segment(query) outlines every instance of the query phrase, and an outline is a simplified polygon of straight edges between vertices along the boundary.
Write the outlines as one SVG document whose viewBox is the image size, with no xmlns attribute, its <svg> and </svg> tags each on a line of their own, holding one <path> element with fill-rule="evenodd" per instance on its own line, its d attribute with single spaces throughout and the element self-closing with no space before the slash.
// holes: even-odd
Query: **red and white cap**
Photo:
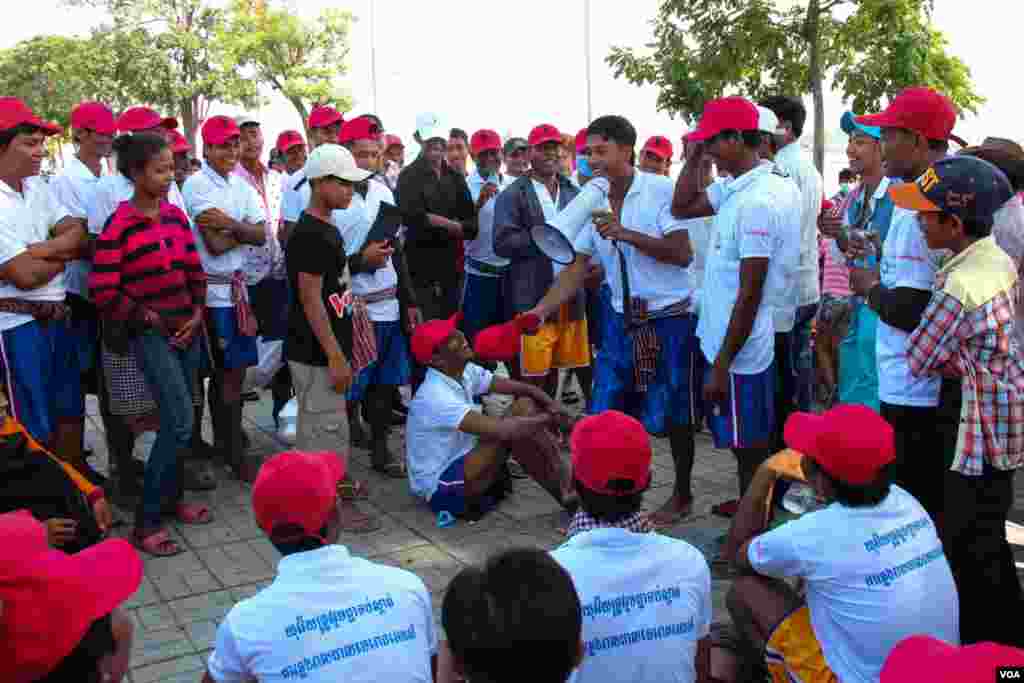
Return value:
<svg viewBox="0 0 1024 683">
<path fill-rule="evenodd" d="M 900 92 L 883 112 L 855 117 L 855 122 L 863 125 L 884 128 L 901 128 L 915 132 L 930 140 L 952 140 L 963 146 L 967 144 L 960 138 L 952 133 L 957 117 L 956 109 L 950 100 L 944 95 L 927 87 L 909 87 Z"/>
<path fill-rule="evenodd" d="M 228 142 L 231 138 L 241 136 L 240 128 L 234 119 L 227 116 L 219 115 L 212 117 L 205 122 L 202 129 L 202 138 L 205 145 L 222 145 Z"/>
<path fill-rule="evenodd" d="M 784 440 L 789 447 L 810 458 L 832 477 L 850 485 L 865 485 L 875 480 L 883 467 L 895 460 L 895 440 L 893 427 L 871 408 L 859 405 L 840 405 L 820 415 L 798 412 L 791 415 L 784 426 Z"/>
<path fill-rule="evenodd" d="M 412 354 L 420 364 L 427 365 L 430 361 L 438 347 L 456 330 L 462 318 L 462 313 L 457 313 L 445 320 L 439 319 L 431 320 L 416 326 L 410 344 Z"/>
<path fill-rule="evenodd" d="M 609 410 L 602 413 L 586 417 L 578 422 L 572 432 L 570 439 L 571 458 L 575 478 L 589 490 L 599 494 L 614 496 L 631 495 L 645 490 L 650 483 L 651 473 L 652 449 L 649 436 L 641 423 L 634 418 L 618 411 Z"/>
<path fill-rule="evenodd" d="M 318 537 L 337 501 L 337 485 L 345 475 L 345 461 L 342 455 L 331 452 L 311 453 L 293 451 L 277 454 L 262 464 L 253 485 L 252 504 L 257 524 L 274 542 L 296 541 L 306 537 Z M 289 530 L 300 533 L 287 534 Z"/>
<path fill-rule="evenodd" d="M 673 146 L 667 137 L 656 135 L 649 138 L 645 143 L 642 149 L 643 152 L 651 152 L 663 160 L 671 159 L 673 154 Z"/>
<path fill-rule="evenodd" d="M 756 131 L 759 127 L 759 113 L 756 106 L 748 100 L 742 97 L 732 96 L 712 100 L 706 103 L 697 128 L 685 136 L 685 142 L 700 142 L 705 141 L 726 130 L 747 131 Z"/>
</svg>

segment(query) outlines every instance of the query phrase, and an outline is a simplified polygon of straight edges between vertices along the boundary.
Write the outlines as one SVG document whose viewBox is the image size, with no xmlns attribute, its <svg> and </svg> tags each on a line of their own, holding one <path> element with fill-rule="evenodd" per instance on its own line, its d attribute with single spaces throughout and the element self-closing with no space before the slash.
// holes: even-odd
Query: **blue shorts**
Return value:
<svg viewBox="0 0 1024 683">
<path fill-rule="evenodd" d="M 412 361 L 407 338 L 400 321 L 391 321 L 383 322 L 373 321 L 373 325 L 377 347 L 378 359 L 359 373 L 349 392 L 348 401 L 358 401 L 363 399 L 370 385 L 379 385 L 399 386 L 409 383 L 411 374 Z"/>
<path fill-rule="evenodd" d="M 659 353 L 656 370 L 646 392 L 637 392 L 634 388 L 634 362 L 632 336 L 624 333 L 624 321 L 622 315 L 609 309 L 607 317 L 613 322 L 603 324 L 602 343 L 595 360 L 594 390 L 589 413 L 595 414 L 611 409 L 623 411 L 639 419 L 650 434 L 665 435 L 671 425 L 695 424 L 699 416 L 700 397 L 692 392 L 699 386 L 695 377 L 698 367 L 696 359 L 696 316 L 689 314 L 652 321 L 659 343 Z"/>
<path fill-rule="evenodd" d="M 238 329 L 235 307 L 207 307 L 208 330 L 210 337 L 212 355 L 218 368 L 228 370 L 247 368 L 258 364 L 258 352 L 257 337 L 241 335 Z"/>
<path fill-rule="evenodd" d="M 461 329 L 471 343 L 479 332 L 489 326 L 500 324 L 506 322 L 506 313 L 503 294 L 503 278 L 479 275 L 467 272 L 462 297 L 461 310 L 463 314 Z"/>
<path fill-rule="evenodd" d="M 770 445 L 774 430 L 776 369 L 774 363 L 761 373 L 747 375 L 730 373 L 730 377 L 727 397 L 723 404 L 706 405 L 705 410 L 715 447 L 735 449 L 766 445 Z M 709 365 L 705 373 L 711 373 Z"/>
<path fill-rule="evenodd" d="M 44 324 L 34 320 L 0 333 L 0 365 L 8 391 L 11 415 L 40 443 L 47 444 L 54 436 L 58 419 L 82 418 L 84 410 L 78 349 L 68 321 L 54 321 Z"/>
<path fill-rule="evenodd" d="M 466 512 L 465 480 L 464 473 L 465 455 L 451 463 L 444 471 L 439 480 L 437 489 L 428 501 L 432 511 L 436 514 L 446 511 L 454 517 L 462 517 Z M 499 500 L 489 494 L 485 494 L 476 501 L 475 513 L 484 514 L 497 507 Z"/>
</svg>

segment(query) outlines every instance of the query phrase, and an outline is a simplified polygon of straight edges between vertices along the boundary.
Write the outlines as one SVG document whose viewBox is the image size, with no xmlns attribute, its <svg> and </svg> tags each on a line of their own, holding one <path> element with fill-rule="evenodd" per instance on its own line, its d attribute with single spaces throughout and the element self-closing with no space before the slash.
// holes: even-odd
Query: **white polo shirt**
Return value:
<svg viewBox="0 0 1024 683">
<path fill-rule="evenodd" d="M 820 285 L 819 278 L 820 266 L 818 256 L 818 228 L 817 223 L 824 195 L 823 181 L 820 173 L 796 141 L 779 150 L 775 157 L 775 164 L 789 175 L 800 190 L 801 206 L 800 253 L 797 269 L 798 305 L 802 306 L 815 303 L 820 300 Z"/>
<path fill-rule="evenodd" d="M 72 217 L 88 220 L 88 208 L 92 201 L 98 184 L 103 175 L 96 176 L 77 156 L 73 156 L 65 165 L 63 173 L 51 180 L 50 187 L 58 203 L 66 208 Z M 91 262 L 86 259 L 78 259 L 67 264 L 65 271 L 65 283 L 68 291 L 84 298 L 89 299 L 88 279 L 91 269 Z M 101 171 L 105 166 L 101 163 Z"/>
<path fill-rule="evenodd" d="M 195 218 L 209 209 L 218 209 L 236 221 L 254 224 L 265 223 L 266 216 L 262 201 L 257 193 L 248 182 L 233 174 L 223 177 L 204 162 L 202 169 L 188 178 L 182 189 L 188 215 L 193 224 L 192 228 L 203 268 L 208 275 L 230 277 L 237 271 L 245 270 L 246 250 L 236 247 L 218 256 L 214 256 L 208 252 L 201 232 L 195 225 Z M 230 285 L 208 283 L 206 306 L 225 308 L 232 307 Z"/>
<path fill-rule="evenodd" d="M 410 402 L 406 431 L 406 450 L 410 487 L 413 494 L 429 501 L 437 488 L 440 477 L 452 463 L 468 454 L 478 444 L 478 437 L 457 429 L 469 411 L 483 412 L 474 399 L 489 392 L 493 381 L 493 374 L 477 364 L 467 363 L 460 382 L 433 368 L 428 368 L 425 379 Z"/>
<path fill-rule="evenodd" d="M 293 554 L 280 560 L 275 581 L 255 595 L 236 604 L 218 626 L 215 649 L 208 659 L 208 671 L 215 682 L 228 683 L 256 680 L 261 682 L 303 680 L 312 683 L 337 681 L 407 683 L 432 683 L 431 657 L 437 653 L 437 637 L 430 596 L 422 580 L 410 572 L 352 556 L 344 546 L 332 545 L 315 550 Z"/>
<path fill-rule="evenodd" d="M 281 212 L 283 221 L 294 223 L 298 221 L 301 214 L 308 206 L 311 194 L 310 183 L 306 180 L 303 170 L 300 169 L 286 179 L 284 183 Z"/>
<path fill-rule="evenodd" d="M 569 572 L 578 593 L 583 611 L 582 632 L 584 658 L 570 680 L 580 683 L 611 681 L 670 681 L 690 683 L 696 680 L 695 660 L 698 641 L 709 634 L 713 611 L 709 567 L 702 553 L 684 541 L 653 533 L 639 533 L 617 528 L 599 528 L 577 534 L 550 555 Z"/>
<path fill-rule="evenodd" d="M 368 183 L 368 189 L 365 199 L 357 193 L 353 193 L 352 201 L 347 209 L 332 211 L 332 220 L 338 228 L 344 242 L 347 256 L 351 256 L 362 249 L 377 216 L 382 202 L 395 205 L 393 193 L 382 181 L 371 179 Z M 398 276 L 390 256 L 381 268 L 369 273 L 359 273 L 351 277 L 352 290 L 355 295 L 368 295 L 397 286 Z M 400 308 L 397 297 L 389 300 L 367 304 L 368 313 L 372 321 L 383 322 L 396 321 L 400 319 Z"/>
<path fill-rule="evenodd" d="M 917 634 L 930 635 L 953 645 L 959 645 L 958 595 L 953 576 L 931 519 L 917 500 L 899 486 L 893 485 L 888 496 L 877 507 L 851 508 L 835 503 L 756 537 L 749 545 L 748 558 L 756 572 L 775 577 L 801 577 L 807 580 L 807 602 L 813 629 L 829 666 L 842 683 L 876 683 L 888 652 L 903 638 Z"/>
<path fill-rule="evenodd" d="M 70 211 L 60 204 L 43 178 L 37 176 L 23 179 L 23 192 L 18 192 L 0 180 L 0 267 L 26 251 L 29 245 L 50 239 L 50 229 L 62 219 L 71 215 Z M 14 298 L 31 301 L 60 302 L 65 300 L 65 272 L 60 272 L 43 286 L 30 290 L 21 290 L 9 281 L 0 281 L 0 298 Z M 32 321 L 32 316 L 0 312 L 0 331 L 5 331 Z"/>
<path fill-rule="evenodd" d="M 478 216 L 479 231 L 477 237 L 465 243 L 465 252 L 467 259 L 471 259 L 499 267 L 509 266 L 510 260 L 496 255 L 493 248 L 495 207 L 497 197 L 497 193 L 485 205 L 479 209 Z M 517 179 L 501 174 L 484 179 L 476 170 L 468 177 L 467 182 L 474 205 L 478 200 L 482 189 L 486 183 L 494 183 L 499 189 L 499 193 Z M 466 265 L 466 271 L 477 276 L 497 278 L 497 274 L 480 272 L 467 260 Z"/>
<path fill-rule="evenodd" d="M 697 331 L 704 357 L 713 364 L 724 343 L 732 313 L 739 295 L 741 261 L 750 258 L 769 258 L 769 264 L 761 302 L 749 337 L 734 359 L 730 371 L 737 374 L 755 374 L 765 371 L 774 359 L 774 316 L 773 293 L 792 289 L 792 275 L 795 258 L 794 250 L 783 251 L 788 237 L 794 230 L 793 214 L 780 199 L 792 193 L 792 181 L 777 172 L 773 164 L 761 164 L 738 178 L 717 185 L 715 192 L 721 191 L 713 226 L 714 239 L 706 261 L 702 308 Z"/>
<path fill-rule="evenodd" d="M 624 199 L 620 221 L 624 228 L 642 233 L 653 238 L 663 238 L 675 232 L 686 229 L 684 221 L 674 218 L 670 209 L 675 186 L 669 178 L 635 170 L 633 181 Z M 687 268 L 659 261 L 630 245 L 621 243 L 619 247 L 625 255 L 632 299 L 646 299 L 648 311 L 656 311 L 677 303 L 691 296 L 691 283 Z M 576 252 L 598 258 L 605 271 L 605 282 L 610 286 L 613 309 L 623 314 L 623 299 L 620 258 L 611 241 L 601 237 L 592 220 L 588 220 L 574 240 Z"/>
<path fill-rule="evenodd" d="M 703 293 L 703 284 L 707 254 L 712 242 L 714 220 L 712 216 L 683 220 L 691 244 L 693 255 L 691 263 L 687 268 L 690 281 L 690 287 L 693 293 L 694 308 L 699 314 Z"/>
<path fill-rule="evenodd" d="M 246 254 L 245 265 L 247 285 L 256 285 L 268 276 L 278 279 L 286 279 L 287 275 L 284 260 L 283 252 L 277 237 L 278 229 L 281 217 L 281 208 L 283 193 L 283 174 L 268 168 L 263 168 L 263 196 L 254 184 L 255 180 L 240 163 L 233 172 L 253 188 L 264 209 L 266 242 L 263 246 L 244 245 L 243 249 Z"/>
<path fill-rule="evenodd" d="M 937 270 L 936 255 L 929 250 L 920 228 L 917 212 L 895 207 L 888 232 L 883 246 L 880 267 L 881 284 L 887 288 L 905 287 L 931 292 Z M 887 324 L 879 318 L 876 335 L 876 351 L 878 366 L 879 398 L 882 402 L 897 405 L 924 407 L 938 406 L 941 377 L 933 375 L 915 376 L 910 370 L 907 358 L 907 342 L 909 334 Z"/>
</svg>

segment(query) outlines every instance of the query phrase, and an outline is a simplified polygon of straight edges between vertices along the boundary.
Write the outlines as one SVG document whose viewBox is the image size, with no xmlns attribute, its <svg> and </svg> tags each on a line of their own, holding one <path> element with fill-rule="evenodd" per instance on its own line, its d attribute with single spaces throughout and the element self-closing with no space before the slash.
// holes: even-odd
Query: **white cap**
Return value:
<svg viewBox="0 0 1024 683">
<path fill-rule="evenodd" d="M 416 130 L 419 136 L 421 144 L 425 144 L 429 139 L 439 138 L 447 141 L 449 136 L 449 129 L 442 120 L 436 113 L 427 112 L 417 115 L 416 120 Z"/>
<path fill-rule="evenodd" d="M 359 168 L 349 150 L 337 144 L 323 144 L 314 149 L 308 158 L 303 170 L 305 177 L 311 180 L 331 176 L 350 182 L 360 182 L 370 177 L 372 173 Z"/>
<path fill-rule="evenodd" d="M 762 106 L 756 106 L 759 114 L 758 125 L 758 131 L 766 133 L 777 134 L 779 126 L 779 121 L 775 113 L 771 110 Z"/>
<path fill-rule="evenodd" d="M 248 114 L 243 114 L 235 117 L 235 122 L 239 128 L 251 124 L 260 125 L 259 119 L 252 115 Z"/>
</svg>

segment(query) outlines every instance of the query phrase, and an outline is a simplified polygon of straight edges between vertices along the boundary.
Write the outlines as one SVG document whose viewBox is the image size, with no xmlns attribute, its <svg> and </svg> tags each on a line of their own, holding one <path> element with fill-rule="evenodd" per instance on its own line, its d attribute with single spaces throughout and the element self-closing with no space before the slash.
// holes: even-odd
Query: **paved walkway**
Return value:
<svg viewBox="0 0 1024 683">
<path fill-rule="evenodd" d="M 136 624 L 131 680 L 135 683 L 169 682 L 198 683 L 213 645 L 217 624 L 237 601 L 254 594 L 273 579 L 279 555 L 255 524 L 251 511 L 249 487 L 223 477 L 217 491 L 191 495 L 212 505 L 215 522 L 205 526 L 171 526 L 172 536 L 188 550 L 173 558 L 147 558 L 143 584 L 126 606 Z M 411 497 L 405 481 L 387 480 L 370 470 L 368 454 L 357 449 L 349 461 L 353 474 L 371 485 L 371 502 L 359 504 L 380 517 L 385 528 L 367 536 L 343 535 L 341 542 L 356 554 L 412 571 L 422 577 L 432 595 L 439 626 L 441 597 L 448 582 L 465 564 L 478 561 L 498 549 L 517 546 L 554 548 L 563 540 L 556 528 L 565 521 L 554 501 L 531 481 L 516 481 L 516 492 L 496 510 L 477 523 L 461 523 L 440 530 L 429 508 Z M 710 515 L 710 506 L 736 494 L 735 463 L 730 453 L 714 449 L 706 433 L 698 435 L 693 481 L 696 498 L 694 515 L 666 533 L 693 543 L 710 560 L 727 528 L 726 521 Z M 246 405 L 246 421 L 254 452 L 266 457 L 289 447 L 275 437 L 268 401 Z M 666 439 L 654 439 L 654 480 L 645 500 L 647 509 L 655 509 L 670 496 L 673 468 Z M 87 440 L 97 453 L 97 464 L 105 462 L 101 425 L 93 403 Z M 714 580 L 715 620 L 728 619 L 723 602 L 729 582 Z M 391 446 L 395 453 L 403 453 L 402 430 L 396 427 Z M 1018 508 L 1024 511 L 1024 488 L 1018 479 Z M 1013 531 L 1024 545 L 1024 526 Z M 127 534 L 130 528 L 121 525 L 117 533 Z"/>
</svg>

